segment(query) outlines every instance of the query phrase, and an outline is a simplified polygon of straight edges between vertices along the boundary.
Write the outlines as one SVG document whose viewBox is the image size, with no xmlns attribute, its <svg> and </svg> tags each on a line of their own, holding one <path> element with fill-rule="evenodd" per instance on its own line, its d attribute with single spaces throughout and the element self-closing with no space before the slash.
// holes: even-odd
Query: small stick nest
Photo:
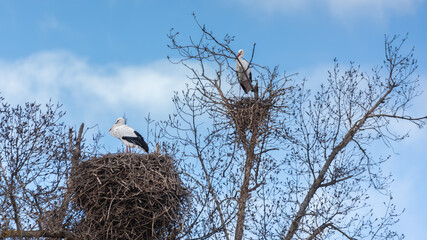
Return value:
<svg viewBox="0 0 427 240">
<path fill-rule="evenodd" d="M 84 239 L 175 239 L 182 228 L 185 210 L 188 206 L 188 191 L 183 185 L 171 158 L 157 153 L 143 155 L 127 153 L 105 155 L 92 158 L 78 165 L 76 169 L 76 174 L 71 178 L 74 190 L 73 203 L 75 210 L 81 213 L 81 221 L 77 222 L 76 233 Z"/>
<path fill-rule="evenodd" d="M 260 124 L 266 119 L 268 119 L 270 115 L 270 111 L 273 105 L 268 99 L 252 98 L 247 97 L 245 98 L 241 98 L 234 100 L 230 106 L 230 116 L 233 121 L 238 129 L 243 133 L 249 130 L 258 129 Z"/>
</svg>

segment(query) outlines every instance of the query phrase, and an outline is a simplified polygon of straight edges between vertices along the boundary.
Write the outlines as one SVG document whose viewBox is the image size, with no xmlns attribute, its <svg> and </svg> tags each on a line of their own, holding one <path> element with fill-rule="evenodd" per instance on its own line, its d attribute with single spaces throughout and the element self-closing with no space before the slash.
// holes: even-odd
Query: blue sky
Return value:
<svg viewBox="0 0 427 240">
<path fill-rule="evenodd" d="M 156 1 L 152 0 L 60 1 L 24 1 L 0 0 L 0 93 L 12 105 L 29 101 L 45 102 L 50 98 L 65 105 L 67 123 L 74 126 L 84 121 L 89 126 L 97 124 L 104 135 L 117 118 L 125 113 L 129 124 L 144 134 L 146 127 L 144 118 L 150 113 L 155 120 L 162 120 L 174 109 L 171 100 L 174 90 L 182 89 L 186 81 L 186 70 L 167 61 L 166 56 L 178 57 L 167 48 L 169 28 L 174 28 L 181 33 L 182 38 L 199 35 L 191 14 L 195 12 L 200 22 L 207 25 L 218 37 L 228 33 L 237 37 L 233 45 L 237 50 L 241 48 L 248 50 L 256 43 L 255 62 L 261 65 L 273 66 L 278 65 L 289 73 L 299 72 L 298 78 L 308 77 L 310 86 L 317 86 L 324 81 L 335 57 L 344 65 L 353 60 L 368 72 L 373 65 L 381 65 L 384 55 L 384 34 L 409 34 L 408 46 L 415 46 L 415 55 L 419 62 L 418 73 L 421 77 L 421 88 L 427 90 L 427 0 L 280 0 Z M 378 154 L 397 153 L 384 167 L 396 177 L 392 188 L 397 206 L 406 209 L 395 229 L 407 235 L 407 239 L 417 239 L 425 234 L 427 188 L 423 177 L 427 171 L 427 129 L 418 129 L 402 122 L 398 129 L 410 131 L 411 138 L 394 145 L 392 150 L 387 148 L 378 148 Z M 415 116 L 427 115 L 427 93 L 415 100 L 411 111 Z M 107 134 L 102 140 L 109 150 L 113 151 L 121 147 L 120 142 Z"/>
</svg>

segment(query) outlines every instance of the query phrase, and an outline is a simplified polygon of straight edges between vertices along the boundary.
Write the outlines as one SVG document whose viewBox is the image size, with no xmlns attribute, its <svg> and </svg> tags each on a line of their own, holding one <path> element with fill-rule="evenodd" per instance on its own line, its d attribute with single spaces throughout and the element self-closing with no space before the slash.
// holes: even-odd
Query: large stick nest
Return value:
<svg viewBox="0 0 427 240">
<path fill-rule="evenodd" d="M 270 112 L 274 104 L 268 99 L 252 98 L 246 97 L 248 98 L 239 98 L 231 102 L 229 107 L 230 111 L 229 117 L 233 120 L 237 128 L 243 133 L 248 130 L 259 129 L 261 123 L 270 117 Z"/>
<path fill-rule="evenodd" d="M 73 204 L 77 211 L 81 211 L 82 219 L 77 225 L 77 234 L 84 239 L 175 239 L 183 224 L 184 213 L 188 205 L 188 191 L 183 185 L 171 158 L 157 153 L 143 155 L 126 153 L 118 153 L 92 158 L 78 165 L 74 175 L 71 179 L 74 191 Z"/>
</svg>

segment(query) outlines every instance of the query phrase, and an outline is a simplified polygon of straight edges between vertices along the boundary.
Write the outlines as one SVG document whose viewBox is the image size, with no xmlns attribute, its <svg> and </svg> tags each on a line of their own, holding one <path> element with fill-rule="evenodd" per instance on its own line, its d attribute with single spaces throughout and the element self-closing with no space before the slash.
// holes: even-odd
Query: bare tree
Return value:
<svg viewBox="0 0 427 240">
<path fill-rule="evenodd" d="M 406 114 L 406 110 L 413 98 L 417 96 L 418 76 L 412 76 L 418 65 L 413 56 L 413 49 L 402 55 L 406 37 L 385 38 L 385 59 L 383 67 L 375 67 L 371 73 L 365 73 L 352 63 L 347 71 L 341 71 L 337 63 L 319 92 L 311 96 L 304 86 L 285 74 L 280 74 L 277 67 L 272 69 L 254 64 L 255 43 L 250 62 L 260 90 L 247 97 L 240 97 L 232 86 L 237 83 L 235 70 L 236 50 L 232 45 L 234 38 L 228 35 L 220 39 L 196 21 L 201 31 L 201 36 L 196 39 L 190 37 L 187 44 L 180 42 L 178 33 L 172 30 L 169 36 L 171 40 L 170 48 L 176 51 L 183 59 L 173 62 L 182 64 L 190 70 L 192 83 L 181 94 L 177 93 L 173 99 L 178 111 L 161 125 L 165 139 L 176 141 L 179 150 L 176 154 L 185 177 L 185 181 L 191 186 L 194 194 L 193 207 L 184 236 L 191 239 L 333 239 L 337 238 L 358 239 L 389 239 L 402 237 L 388 228 L 398 219 L 395 207 L 391 202 L 385 207 L 386 212 L 383 217 L 375 220 L 367 198 L 373 188 L 391 199 L 391 194 L 388 188 L 391 178 L 381 170 L 382 163 L 388 159 L 374 159 L 369 152 L 369 146 L 380 139 L 388 145 L 405 137 L 393 132 L 390 124 L 399 121 L 409 121 L 420 127 L 424 125 L 426 117 L 415 118 Z"/>
<path fill-rule="evenodd" d="M 288 167 L 296 166 L 290 175 L 297 179 L 305 176 L 300 185 L 290 189 L 295 192 L 293 207 L 294 211 L 284 215 L 286 222 L 282 229 L 281 238 L 290 239 L 298 237 L 311 239 L 341 236 L 350 239 L 389 239 L 401 237 L 388 228 L 397 220 L 394 205 L 390 203 L 386 206 L 387 214 L 376 222 L 369 214 L 361 215 L 361 208 L 368 208 L 369 189 L 374 188 L 391 199 L 391 193 L 388 189 L 392 177 L 383 173 L 381 166 L 386 159 L 375 159 L 369 153 L 369 146 L 377 140 L 381 140 L 388 145 L 392 142 L 401 140 L 408 135 L 400 136 L 390 127 L 392 123 L 402 120 L 409 121 L 420 127 L 425 123 L 426 117 L 415 118 L 406 114 L 410 101 L 421 93 L 417 90 L 418 84 L 418 76 L 412 76 L 417 67 L 417 63 L 413 56 L 413 49 L 402 55 L 403 45 L 407 38 L 394 37 L 385 39 L 385 59 L 383 67 L 375 67 L 370 74 L 363 72 L 352 64 L 349 69 L 341 73 L 336 61 L 334 69 L 329 75 L 328 81 L 314 97 L 314 100 L 309 100 L 305 106 L 295 117 L 296 128 L 298 132 L 294 131 L 295 143 L 291 149 L 292 157 Z"/>
<path fill-rule="evenodd" d="M 80 152 L 83 124 L 76 139 L 72 139 L 75 132 L 71 128 L 67 134 L 65 125 L 61 120 L 64 114 L 60 109 L 60 104 L 55 105 L 49 102 L 44 108 L 40 105 L 35 103 L 27 103 L 23 106 L 19 105 L 15 107 L 3 102 L 1 97 L 0 115 L 1 119 L 0 127 L 0 237 L 23 238 L 46 237 L 64 238 L 73 236 L 66 230 L 65 218 L 67 214 L 69 199 L 69 194 L 67 190 L 68 179 L 73 163 L 81 157 Z"/>
</svg>

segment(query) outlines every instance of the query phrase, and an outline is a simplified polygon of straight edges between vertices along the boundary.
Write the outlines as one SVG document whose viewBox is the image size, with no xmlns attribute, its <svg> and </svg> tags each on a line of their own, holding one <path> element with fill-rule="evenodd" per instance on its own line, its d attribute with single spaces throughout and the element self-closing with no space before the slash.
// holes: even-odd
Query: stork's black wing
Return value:
<svg viewBox="0 0 427 240">
<path fill-rule="evenodd" d="M 251 72 L 247 73 L 248 72 L 241 72 L 243 73 L 238 74 L 240 73 L 237 74 L 238 78 L 238 80 L 242 88 L 247 95 L 249 91 L 254 91 L 252 85 L 252 74 Z"/>
<path fill-rule="evenodd" d="M 144 140 L 142 136 L 136 131 L 133 132 L 137 135 L 137 137 L 133 137 L 125 136 L 121 138 L 123 139 L 139 146 L 144 149 L 145 152 L 148 152 L 149 150 L 149 148 L 147 144 Z"/>
<path fill-rule="evenodd" d="M 249 75 L 249 87 L 250 89 L 249 90 L 253 92 L 254 92 L 254 89 L 252 83 L 252 72 L 250 72 Z"/>
<path fill-rule="evenodd" d="M 242 88 L 247 95 L 248 91 L 246 87 L 246 83 L 245 85 L 246 81 L 241 81 L 239 82 Z"/>
</svg>

